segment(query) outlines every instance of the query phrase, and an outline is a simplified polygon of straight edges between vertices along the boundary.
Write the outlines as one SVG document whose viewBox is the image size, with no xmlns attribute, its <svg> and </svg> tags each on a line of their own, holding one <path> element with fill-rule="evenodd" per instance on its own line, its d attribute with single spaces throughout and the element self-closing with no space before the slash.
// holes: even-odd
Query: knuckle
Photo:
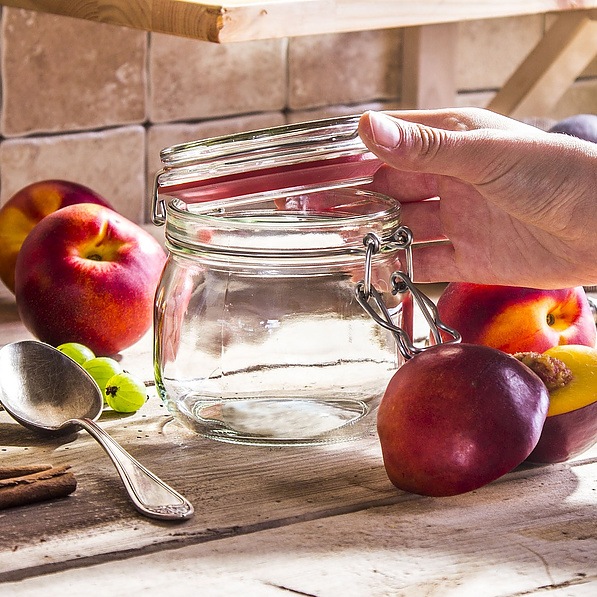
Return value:
<svg viewBox="0 0 597 597">
<path fill-rule="evenodd" d="M 447 132 L 442 129 L 439 129 L 427 127 L 420 127 L 418 136 L 419 154 L 420 158 L 425 162 L 431 162 L 436 158 L 438 153 L 448 142 L 448 137 Z"/>
</svg>

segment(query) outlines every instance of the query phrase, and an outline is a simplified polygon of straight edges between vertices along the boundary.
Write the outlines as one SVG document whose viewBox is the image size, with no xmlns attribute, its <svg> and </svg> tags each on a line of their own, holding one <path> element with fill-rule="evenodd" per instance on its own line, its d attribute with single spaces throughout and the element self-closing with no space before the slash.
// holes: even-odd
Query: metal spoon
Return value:
<svg viewBox="0 0 597 597">
<path fill-rule="evenodd" d="M 194 509 L 188 501 L 138 462 L 101 428 L 95 421 L 100 415 L 103 407 L 103 397 L 96 383 L 83 368 L 61 352 L 47 344 L 32 340 L 27 340 L 6 345 L 0 349 L 0 401 L 8 413 L 17 421 L 27 428 L 49 435 L 62 435 L 84 429 L 97 440 L 112 460 L 134 505 L 142 514 L 155 519 L 184 519 L 192 516 Z"/>
</svg>

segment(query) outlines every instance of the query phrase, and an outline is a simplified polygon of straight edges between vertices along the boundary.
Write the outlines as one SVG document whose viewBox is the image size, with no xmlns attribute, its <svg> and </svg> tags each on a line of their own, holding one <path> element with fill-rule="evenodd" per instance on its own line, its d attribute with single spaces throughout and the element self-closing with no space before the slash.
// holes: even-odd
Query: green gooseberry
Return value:
<svg viewBox="0 0 597 597">
<path fill-rule="evenodd" d="M 88 372 L 97 384 L 103 396 L 108 380 L 116 374 L 122 372 L 123 370 L 122 366 L 115 360 L 109 357 L 95 357 L 83 363 L 82 367 Z"/>
<path fill-rule="evenodd" d="M 145 385 L 143 382 L 127 372 L 122 372 L 116 374 L 109 379 L 105 388 L 104 395 L 105 402 L 115 411 L 123 413 L 130 413 L 135 412 L 141 408 L 148 398 Z"/>
<path fill-rule="evenodd" d="M 81 365 L 91 359 L 95 358 L 93 351 L 83 344 L 75 342 L 68 342 L 57 346 L 57 349 Z"/>
</svg>

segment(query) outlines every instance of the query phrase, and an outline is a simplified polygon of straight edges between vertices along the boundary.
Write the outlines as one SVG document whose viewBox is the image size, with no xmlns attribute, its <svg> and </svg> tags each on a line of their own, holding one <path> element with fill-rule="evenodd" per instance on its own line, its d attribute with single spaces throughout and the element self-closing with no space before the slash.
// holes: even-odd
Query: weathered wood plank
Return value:
<svg viewBox="0 0 597 597">
<path fill-rule="evenodd" d="M 47 597 L 62 596 L 68 590 L 77 594 L 98 587 L 104 594 L 123 595 L 142 588 L 161 595 L 166 589 L 185 595 L 187 586 L 200 595 L 315 595 L 319 597 L 400 595 L 407 597 L 425 595 L 457 596 L 554 595 L 582 597 L 596 594 L 597 582 L 597 511 L 595 501 L 596 460 L 586 464 L 552 469 L 550 474 L 505 479 L 470 494 L 449 498 L 421 498 L 313 520 L 298 520 L 291 524 L 213 541 L 134 558 L 71 569 L 49 576 L 38 576 L 0 586 L 14 597 L 42 593 Z"/>
<path fill-rule="evenodd" d="M 81 556 L 141 549 L 160 543 L 203 541 L 263 527 L 285 525 L 306 516 L 322 516 L 388 500 L 402 499 L 385 478 L 377 443 L 374 438 L 341 446 L 296 449 L 250 448 L 217 443 L 199 438 L 168 422 L 154 396 L 137 416 L 102 421 L 102 426 L 133 455 L 192 501 L 196 509 L 196 516 L 188 522 L 170 524 L 145 519 L 134 512 L 109 461 L 99 446 L 84 433 L 70 443 L 40 439 L 10 421 L 4 412 L 0 418 L 0 446 L 3 464 L 14 465 L 42 461 L 54 464 L 70 463 L 78 481 L 77 492 L 67 499 L 7 510 L 0 514 L 0 580 L 16 566 L 26 568 L 77 559 Z M 12 554 L 16 549 L 20 555 L 17 561 Z"/>
<path fill-rule="evenodd" d="M 404 33 L 403 50 L 403 68 L 401 102 L 403 108 L 432 109 L 455 105 L 457 93 L 456 78 L 456 55 L 458 31 L 458 25 L 454 23 L 447 23 L 407 28 Z"/>
<path fill-rule="evenodd" d="M 200 438 L 173 424 L 156 397 L 152 398 L 137 414 L 126 417 L 104 414 L 101 425 L 130 452 L 192 501 L 197 513 L 193 520 L 174 524 L 149 520 L 139 516 L 129 503 L 111 464 L 99 446 L 83 432 L 73 441 L 42 439 L 12 422 L 6 413 L 0 413 L 0 452 L 3 464 L 29 464 L 42 461 L 57 464 L 69 463 L 79 482 L 77 491 L 67 499 L 7 510 L 0 514 L 0 583 L 107 560 L 116 560 L 154 551 L 159 551 L 294 525 L 311 519 L 320 520 L 385 504 L 406 504 L 412 501 L 430 501 L 394 489 L 386 478 L 377 441 L 374 435 L 359 442 L 312 448 L 264 448 L 227 445 Z M 510 484 L 512 493 L 526 494 L 528 483 L 561 484 L 581 464 L 521 469 L 499 482 Z M 135 348 L 135 358 L 122 361 L 144 369 L 150 366 L 149 339 Z M 485 501 L 485 489 L 475 493 L 480 503 Z M 591 468 L 594 463 L 589 454 L 583 461 Z M 442 501 L 430 500 L 440 508 Z M 536 508 L 544 509 L 542 501 Z"/>
</svg>

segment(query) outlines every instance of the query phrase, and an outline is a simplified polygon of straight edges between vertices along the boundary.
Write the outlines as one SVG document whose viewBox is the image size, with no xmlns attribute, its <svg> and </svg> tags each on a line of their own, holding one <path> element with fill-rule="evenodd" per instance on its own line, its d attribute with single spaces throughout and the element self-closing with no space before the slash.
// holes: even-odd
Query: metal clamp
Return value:
<svg viewBox="0 0 597 597">
<path fill-rule="evenodd" d="M 151 218 L 153 223 L 157 226 L 161 226 L 165 224 L 166 220 L 166 204 L 164 200 L 159 197 L 159 187 L 158 183 L 159 175 L 165 171 L 162 168 L 157 174 L 154 179 L 152 199 L 152 205 Z"/>
<path fill-rule="evenodd" d="M 373 256 L 382 249 L 382 241 L 375 233 L 368 233 L 363 240 L 366 250 L 364 279 L 357 283 L 355 291 L 357 301 L 372 318 L 378 324 L 391 332 L 396 340 L 401 355 L 407 360 L 430 347 L 416 347 L 413 343 L 407 332 L 395 324 L 381 294 L 372 283 L 372 268 Z M 432 300 L 416 287 L 412 281 L 412 251 L 413 237 L 412 232 L 408 227 L 402 226 L 396 230 L 390 242 L 394 248 L 403 249 L 406 253 L 406 271 L 399 270 L 392 273 L 391 282 L 392 294 L 401 294 L 410 292 L 416 304 L 422 313 L 430 329 L 435 344 L 446 343 L 459 343 L 462 339 L 458 332 L 441 321 L 436 307 Z M 443 339 L 440 330 L 446 333 L 453 338 L 449 340 Z"/>
</svg>

